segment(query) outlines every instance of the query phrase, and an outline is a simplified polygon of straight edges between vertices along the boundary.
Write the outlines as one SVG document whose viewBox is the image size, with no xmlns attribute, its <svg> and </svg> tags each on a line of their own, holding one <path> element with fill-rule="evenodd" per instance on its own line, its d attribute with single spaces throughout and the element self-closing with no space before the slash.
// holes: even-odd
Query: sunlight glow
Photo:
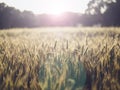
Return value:
<svg viewBox="0 0 120 90">
<path fill-rule="evenodd" d="M 37 14 L 43 13 L 52 14 L 60 14 L 66 12 L 73 12 L 84 13 L 84 12 L 87 7 L 87 5 L 90 0 L 0 0 L 0 2 L 5 2 L 7 5 L 12 6 L 16 8 L 21 10 L 21 11 L 25 10 L 29 10 Z"/>
<path fill-rule="evenodd" d="M 65 6 L 66 4 L 56 0 L 52 0 L 54 1 L 50 3 L 48 7 L 50 8 L 46 10 L 49 10 L 45 13 L 51 14 L 58 15 L 64 12 L 65 12 L 66 7 Z"/>
</svg>

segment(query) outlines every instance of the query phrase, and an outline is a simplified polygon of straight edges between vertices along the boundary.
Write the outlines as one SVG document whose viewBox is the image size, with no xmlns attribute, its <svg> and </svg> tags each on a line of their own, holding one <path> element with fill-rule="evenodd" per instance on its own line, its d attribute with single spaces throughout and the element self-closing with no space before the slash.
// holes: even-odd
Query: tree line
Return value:
<svg viewBox="0 0 120 90">
<path fill-rule="evenodd" d="M 86 10 L 84 14 L 70 12 L 62 13 L 64 14 L 60 17 L 57 17 L 53 15 L 45 14 L 43 14 L 35 15 L 33 12 L 25 10 L 26 11 L 21 11 L 13 7 L 11 7 L 7 5 L 4 3 L 0 3 L 0 29 L 9 28 L 21 28 L 26 27 L 30 28 L 35 27 L 39 27 L 56 26 L 76 26 L 80 25 L 85 26 L 92 26 L 96 25 L 105 26 L 120 26 L 120 17 L 119 19 L 120 13 L 120 0 L 91 0 L 88 4 L 88 8 Z"/>
</svg>

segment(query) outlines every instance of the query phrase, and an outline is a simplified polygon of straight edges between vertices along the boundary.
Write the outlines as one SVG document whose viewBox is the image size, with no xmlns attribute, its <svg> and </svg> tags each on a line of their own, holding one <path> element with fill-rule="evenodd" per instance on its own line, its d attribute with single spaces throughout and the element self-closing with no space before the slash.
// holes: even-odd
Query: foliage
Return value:
<svg viewBox="0 0 120 90">
<path fill-rule="evenodd" d="M 88 3 L 88 7 L 86 11 L 86 13 L 89 17 L 89 15 L 93 15 L 90 20 L 92 20 L 90 22 L 93 24 L 98 23 L 100 23 L 102 27 L 103 26 L 120 26 L 120 20 L 119 15 L 120 17 L 120 10 L 119 12 L 120 6 L 119 8 L 120 4 L 120 0 L 92 0 Z M 93 20 L 95 22 L 91 22 Z"/>
<path fill-rule="evenodd" d="M 108 8 L 110 8 L 108 6 L 112 3 L 116 3 L 116 0 L 91 0 L 88 4 L 88 7 L 86 11 L 87 14 L 100 14 L 104 13 L 107 9 Z M 120 0 L 117 0 L 118 1 Z"/>
<path fill-rule="evenodd" d="M 41 27 L 58 26 L 62 26 L 60 27 L 67 26 L 80 26 L 78 25 L 87 26 L 92 26 L 96 25 L 103 26 L 120 26 L 120 17 L 119 19 L 120 13 L 119 11 L 120 7 L 120 1 L 118 0 L 91 0 L 88 4 L 88 8 L 84 14 L 70 12 L 66 12 L 62 14 L 62 15 L 58 17 L 54 15 L 46 14 L 35 15 L 35 14 L 30 11 L 24 11 L 22 12 L 17 9 L 13 7 L 7 6 L 6 4 L 2 3 L 0 3 L 0 29 L 11 28 L 24 28 Z"/>
</svg>

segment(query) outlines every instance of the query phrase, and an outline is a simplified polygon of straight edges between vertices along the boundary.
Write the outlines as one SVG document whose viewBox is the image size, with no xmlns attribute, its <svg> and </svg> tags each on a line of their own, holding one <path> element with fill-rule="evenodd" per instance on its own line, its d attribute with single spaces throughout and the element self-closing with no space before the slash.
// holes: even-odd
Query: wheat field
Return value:
<svg viewBox="0 0 120 90">
<path fill-rule="evenodd" d="M 0 90 L 120 90 L 120 28 L 112 28 L 114 27 L 106 28 L 107 27 L 102 28 L 98 28 L 94 27 L 92 28 L 86 27 L 88 28 L 74 27 L 66 27 L 64 28 L 57 27 L 53 28 L 38 28 L 26 29 L 28 28 L 18 29 L 0 30 Z"/>
</svg>

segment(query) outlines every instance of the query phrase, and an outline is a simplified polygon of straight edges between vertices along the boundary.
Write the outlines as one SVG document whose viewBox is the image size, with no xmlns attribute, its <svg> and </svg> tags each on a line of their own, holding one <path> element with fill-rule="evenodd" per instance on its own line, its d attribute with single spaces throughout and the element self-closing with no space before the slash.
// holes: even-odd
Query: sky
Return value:
<svg viewBox="0 0 120 90">
<path fill-rule="evenodd" d="M 87 7 L 87 5 L 90 0 L 0 0 L 0 2 L 3 2 L 10 6 L 12 6 L 22 11 L 27 10 L 29 10 L 35 13 L 36 14 L 46 13 L 49 14 L 57 14 L 65 12 L 73 12 L 84 13 L 84 12 Z"/>
</svg>

